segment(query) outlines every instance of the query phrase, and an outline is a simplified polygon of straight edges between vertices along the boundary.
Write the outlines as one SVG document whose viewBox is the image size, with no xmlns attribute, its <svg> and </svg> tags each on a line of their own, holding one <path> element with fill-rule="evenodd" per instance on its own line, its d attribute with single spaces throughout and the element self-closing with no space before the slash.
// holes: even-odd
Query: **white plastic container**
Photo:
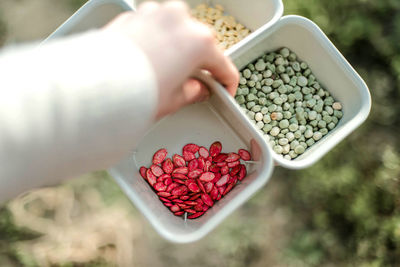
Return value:
<svg viewBox="0 0 400 267">
<path fill-rule="evenodd" d="M 183 243 L 198 240 L 214 228 L 267 182 L 271 175 L 274 163 L 292 169 L 304 168 L 314 163 L 361 124 L 367 118 L 371 105 L 371 101 L 368 89 L 364 82 L 317 26 L 307 19 L 297 16 L 287 16 L 280 18 L 283 11 L 282 2 L 277 0 L 263 1 L 222 0 L 210 2 L 222 4 L 228 13 L 234 15 L 240 22 L 254 31 L 253 33 L 227 51 L 239 69 L 268 51 L 272 51 L 284 46 L 290 48 L 303 60 L 307 62 L 319 81 L 337 99 L 342 103 L 344 115 L 337 127 L 302 155 L 294 160 L 289 161 L 274 153 L 262 136 L 249 121 L 231 96 L 226 93 L 222 86 L 207 76 L 197 73 L 198 77 L 205 82 L 214 93 L 208 102 L 190 106 L 171 116 L 166 117 L 155 125 L 142 140 L 131 156 L 123 160 L 109 171 L 127 195 L 161 235 L 170 241 Z M 173 215 L 160 201 L 140 175 L 137 169 L 142 165 L 149 165 L 154 152 L 162 147 L 167 148 L 170 156 L 174 153 L 179 153 L 184 144 L 194 142 L 207 147 L 216 140 L 222 141 L 224 151 L 235 151 L 239 148 L 251 149 L 257 163 L 249 166 L 249 175 L 226 196 L 218 202 L 200 218 L 186 221 Z M 100 27 L 120 12 L 134 8 L 122 0 L 91 0 L 51 35 L 49 39 L 82 31 L 87 29 Z M 188 2 L 192 7 L 204 1 L 194 0 Z"/>
</svg>

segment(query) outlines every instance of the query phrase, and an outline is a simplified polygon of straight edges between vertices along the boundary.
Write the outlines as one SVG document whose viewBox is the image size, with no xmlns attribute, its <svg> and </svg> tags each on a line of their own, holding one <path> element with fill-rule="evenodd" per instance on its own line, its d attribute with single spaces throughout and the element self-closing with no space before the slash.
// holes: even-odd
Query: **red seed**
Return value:
<svg viewBox="0 0 400 267">
<path fill-rule="evenodd" d="M 196 159 L 191 160 L 188 164 L 188 170 L 191 171 L 192 171 L 198 168 L 198 160 Z"/>
<path fill-rule="evenodd" d="M 251 160 L 251 155 L 247 150 L 243 149 L 239 149 L 238 153 L 240 156 L 242 160 L 247 161 Z"/>
<path fill-rule="evenodd" d="M 151 169 L 147 169 L 146 173 L 147 179 L 150 185 L 153 186 L 157 181 L 157 177 L 152 173 Z"/>
<path fill-rule="evenodd" d="M 222 198 L 222 194 L 218 194 L 218 197 L 215 199 L 218 201 Z"/>
<path fill-rule="evenodd" d="M 199 146 L 195 144 L 191 144 L 193 143 L 189 144 L 188 144 L 183 147 L 183 151 L 188 151 L 192 153 L 196 153 L 199 149 Z"/>
<path fill-rule="evenodd" d="M 190 215 L 186 218 L 190 219 L 194 219 L 199 217 L 203 215 L 205 212 L 199 212 L 195 213 L 191 215 Z"/>
<path fill-rule="evenodd" d="M 192 198 L 191 196 L 189 200 L 196 200 L 200 198 L 201 196 L 201 194 L 196 194 L 192 196 Z"/>
<path fill-rule="evenodd" d="M 202 198 L 199 198 L 195 200 L 198 204 L 202 205 L 205 203 L 200 199 Z M 201 197 L 201 194 L 200 195 Z"/>
<path fill-rule="evenodd" d="M 230 190 L 231 192 L 231 190 L 234 186 L 234 185 L 232 182 L 230 185 L 229 183 L 225 190 L 223 194 L 225 196 Z"/>
<path fill-rule="evenodd" d="M 224 186 L 218 187 L 217 187 L 219 191 L 220 194 L 222 195 L 224 192 L 226 188 L 225 184 Z"/>
<path fill-rule="evenodd" d="M 229 174 L 231 175 L 229 176 L 233 176 L 237 174 L 241 169 L 241 165 L 236 165 L 238 166 L 233 167 Z"/>
<path fill-rule="evenodd" d="M 175 169 L 174 169 L 172 173 L 172 177 L 174 174 L 180 173 L 178 174 L 184 174 L 184 175 L 188 174 L 189 170 L 188 171 L 188 167 L 179 167 Z"/>
<path fill-rule="evenodd" d="M 157 165 L 153 165 L 155 164 L 151 165 L 150 169 L 151 169 L 154 175 L 158 177 L 164 174 L 164 173 L 161 167 Z"/>
<path fill-rule="evenodd" d="M 211 198 L 208 194 L 202 194 L 201 198 L 206 205 L 210 206 L 210 207 L 214 205 L 214 203 Z"/>
<path fill-rule="evenodd" d="M 209 156 L 209 152 L 206 148 L 202 146 L 202 147 L 199 148 L 199 152 L 198 150 L 200 156 L 204 158 L 210 157 Z"/>
<path fill-rule="evenodd" d="M 172 196 L 168 197 L 168 199 L 173 200 L 177 199 L 179 196 L 170 195 Z"/>
<path fill-rule="evenodd" d="M 184 201 L 189 199 L 190 197 L 187 195 L 183 195 L 185 196 L 181 196 L 180 199 Z"/>
<path fill-rule="evenodd" d="M 240 164 L 240 161 L 233 161 L 235 162 L 231 162 L 227 163 L 227 166 L 230 168 L 232 168 Z"/>
<path fill-rule="evenodd" d="M 165 191 L 167 187 L 164 183 L 160 182 L 159 182 L 154 185 L 154 189 L 157 191 Z"/>
<path fill-rule="evenodd" d="M 178 199 L 174 199 L 173 202 L 176 203 L 183 204 L 183 200 Z"/>
<path fill-rule="evenodd" d="M 218 187 L 224 186 L 227 182 L 228 184 L 228 182 L 230 178 L 229 174 L 225 174 L 227 175 L 224 175 L 214 184 Z"/>
<path fill-rule="evenodd" d="M 237 176 L 233 176 L 229 179 L 228 184 L 232 184 L 232 182 L 235 186 L 238 180 Z"/>
<path fill-rule="evenodd" d="M 221 173 L 214 173 L 215 175 L 215 177 L 211 182 L 215 184 L 222 176 Z"/>
<path fill-rule="evenodd" d="M 219 192 L 217 188 L 217 187 L 214 186 L 211 191 L 210 194 L 210 198 L 211 196 L 212 200 L 216 200 L 216 199 L 218 196 Z"/>
<path fill-rule="evenodd" d="M 203 204 L 196 204 L 198 205 L 194 206 L 194 209 L 197 211 L 203 211 Z"/>
<path fill-rule="evenodd" d="M 170 186 L 168 185 L 172 184 L 173 181 L 172 178 L 168 177 L 170 178 L 163 179 L 165 180 L 163 181 L 166 186 Z"/>
<path fill-rule="evenodd" d="M 230 153 L 228 153 L 228 157 L 224 160 L 229 163 L 230 162 L 238 161 L 240 158 L 241 157 L 237 154 L 232 152 Z"/>
<path fill-rule="evenodd" d="M 184 203 L 191 206 L 194 206 L 198 204 L 196 201 L 192 201 L 188 200 L 189 201 L 185 201 Z"/>
<path fill-rule="evenodd" d="M 173 183 L 168 186 L 166 191 L 169 192 L 170 192 L 175 188 L 179 186 L 179 184 L 175 183 Z"/>
<path fill-rule="evenodd" d="M 215 177 L 214 173 L 210 172 L 205 172 L 199 177 L 199 181 L 200 180 L 204 182 L 208 182 L 212 181 Z"/>
<path fill-rule="evenodd" d="M 172 190 L 171 193 L 173 195 L 179 196 L 187 194 L 188 190 L 186 186 L 184 185 L 177 187 Z"/>
<path fill-rule="evenodd" d="M 245 165 L 241 165 L 241 168 L 238 174 L 238 178 L 240 181 L 244 179 L 247 174 L 247 171 Z"/>
<path fill-rule="evenodd" d="M 162 164 L 162 168 L 164 172 L 169 174 L 172 173 L 173 169 L 174 169 L 174 165 L 171 159 L 169 158 L 167 158 Z"/>
<path fill-rule="evenodd" d="M 222 150 L 222 145 L 221 143 L 217 141 L 218 142 L 214 142 L 210 147 L 209 152 L 212 157 L 216 157 Z"/>
<path fill-rule="evenodd" d="M 208 173 L 210 166 L 211 168 L 212 162 L 207 160 L 205 163 L 204 170 L 206 173 L 207 171 Z"/>
<path fill-rule="evenodd" d="M 180 207 L 178 205 L 174 205 L 170 207 L 170 209 L 172 212 L 176 212 L 180 211 Z"/>
<path fill-rule="evenodd" d="M 205 160 L 208 161 L 212 162 L 213 160 L 214 159 L 210 156 Z"/>
<path fill-rule="evenodd" d="M 204 187 L 206 191 L 206 193 L 210 193 L 213 188 L 214 184 L 212 182 L 208 182 L 204 184 Z"/>
<path fill-rule="evenodd" d="M 170 207 L 174 205 L 170 202 L 164 202 L 163 204 L 168 207 Z"/>
<path fill-rule="evenodd" d="M 174 182 L 184 185 L 186 185 L 186 184 L 185 180 L 175 179 Z"/>
<path fill-rule="evenodd" d="M 179 216 L 183 215 L 184 213 L 184 211 L 177 211 L 179 212 L 175 212 L 174 215 Z"/>
<path fill-rule="evenodd" d="M 180 173 L 176 173 L 174 174 L 173 172 L 172 177 L 175 178 L 185 180 L 186 180 L 189 178 L 185 175 Z"/>
<path fill-rule="evenodd" d="M 201 191 L 205 193 L 206 192 L 204 187 L 201 181 L 199 180 L 197 180 L 197 183 Z"/>
<path fill-rule="evenodd" d="M 191 171 L 188 173 L 188 177 L 191 179 L 194 179 L 200 176 L 203 172 L 202 170 L 198 169 Z"/>
<path fill-rule="evenodd" d="M 183 203 L 178 203 L 177 205 L 182 209 L 187 209 L 191 207 Z"/>
<path fill-rule="evenodd" d="M 221 168 L 227 166 L 227 163 L 224 161 L 220 162 L 217 162 L 216 165 Z"/>
<path fill-rule="evenodd" d="M 220 168 L 216 165 L 214 164 L 209 167 L 209 171 L 216 173 L 216 172 L 220 172 Z"/>
<path fill-rule="evenodd" d="M 203 210 L 204 212 L 208 210 L 209 208 L 209 206 L 205 204 L 203 206 Z"/>
<path fill-rule="evenodd" d="M 205 165 L 205 161 L 204 158 L 200 158 L 196 160 L 198 161 L 198 167 L 196 168 L 203 170 Z"/>
<path fill-rule="evenodd" d="M 217 156 L 213 157 L 213 161 L 217 163 L 222 162 L 224 162 L 228 156 L 227 154 L 223 153 L 219 154 Z"/>
<path fill-rule="evenodd" d="M 163 197 L 159 197 L 160 200 L 164 202 L 170 202 L 172 201 L 168 199 Z"/>
<path fill-rule="evenodd" d="M 163 182 L 163 178 L 159 177 L 157 178 L 157 182 Z"/>
<path fill-rule="evenodd" d="M 186 212 L 194 214 L 196 213 L 196 210 L 195 210 L 188 208 L 184 210 L 186 211 Z"/>
<path fill-rule="evenodd" d="M 183 151 L 183 158 L 186 159 L 184 160 L 188 162 L 196 158 L 194 153 L 187 151 Z"/>
<path fill-rule="evenodd" d="M 174 154 L 172 158 L 173 162 L 176 167 L 182 167 L 186 166 L 186 164 L 185 159 L 181 156 L 177 154 Z"/>
<path fill-rule="evenodd" d="M 141 167 L 140 167 L 139 171 L 142 177 L 147 180 L 147 178 L 146 174 L 147 168 L 143 166 Z"/>
<path fill-rule="evenodd" d="M 171 194 L 167 192 L 158 192 L 157 195 L 160 196 L 160 200 L 162 198 L 165 198 L 171 196 Z"/>
<path fill-rule="evenodd" d="M 166 157 L 168 153 L 166 149 L 162 148 L 163 149 L 160 149 L 154 154 L 152 162 L 153 162 L 153 164 L 157 165 L 162 163 Z"/>
<path fill-rule="evenodd" d="M 163 181 L 168 178 L 170 178 L 172 177 L 168 174 L 164 174 L 162 175 L 158 178 L 162 181 Z"/>
<path fill-rule="evenodd" d="M 225 175 L 229 173 L 229 167 L 227 166 L 223 166 L 222 168 L 221 166 L 220 173 L 223 175 Z"/>
<path fill-rule="evenodd" d="M 195 182 L 192 182 L 188 184 L 188 189 L 193 192 L 200 192 L 200 188 L 198 186 Z"/>
</svg>

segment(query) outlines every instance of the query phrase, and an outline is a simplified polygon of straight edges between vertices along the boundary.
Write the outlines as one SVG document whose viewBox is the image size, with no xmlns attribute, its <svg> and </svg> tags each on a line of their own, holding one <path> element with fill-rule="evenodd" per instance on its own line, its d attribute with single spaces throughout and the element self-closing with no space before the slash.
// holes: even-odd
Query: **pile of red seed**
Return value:
<svg viewBox="0 0 400 267">
<path fill-rule="evenodd" d="M 222 146 L 220 142 L 214 142 L 208 151 L 205 147 L 194 144 L 188 144 L 183 147 L 182 155 L 174 154 L 171 159 L 167 157 L 168 152 L 164 148 L 157 151 L 153 157 L 152 164 L 149 169 L 143 166 L 139 170 L 141 175 L 152 187 L 156 192 L 162 202 L 166 206 L 177 216 L 182 216 L 185 212 L 188 213 L 187 219 L 192 219 L 197 218 L 202 215 L 219 200 L 229 192 L 237 183 L 245 178 L 247 173 L 246 166 L 240 162 L 240 160 L 247 161 L 251 160 L 251 155 L 247 150 L 239 149 L 238 153 L 222 153 Z"/>
</svg>

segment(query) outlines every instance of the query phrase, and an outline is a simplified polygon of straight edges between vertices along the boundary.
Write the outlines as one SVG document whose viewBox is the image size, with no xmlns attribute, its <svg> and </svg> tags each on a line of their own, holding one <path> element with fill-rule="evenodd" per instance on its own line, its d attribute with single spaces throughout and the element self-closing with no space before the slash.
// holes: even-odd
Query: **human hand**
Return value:
<svg viewBox="0 0 400 267">
<path fill-rule="evenodd" d="M 188 104 L 208 99 L 209 90 L 200 82 L 190 78 L 196 69 L 203 69 L 209 71 L 217 81 L 223 84 L 231 95 L 235 94 L 239 78 L 239 73 L 234 65 L 217 46 L 213 33 L 206 25 L 196 21 L 190 15 L 188 6 L 181 1 L 171 1 L 160 4 L 155 2 L 147 2 L 138 7 L 137 13 L 127 12 L 120 15 L 103 28 L 104 30 L 117 32 L 127 36 L 144 51 L 153 66 L 157 79 L 159 91 L 159 102 L 157 112 L 157 119 L 175 111 Z"/>
</svg>

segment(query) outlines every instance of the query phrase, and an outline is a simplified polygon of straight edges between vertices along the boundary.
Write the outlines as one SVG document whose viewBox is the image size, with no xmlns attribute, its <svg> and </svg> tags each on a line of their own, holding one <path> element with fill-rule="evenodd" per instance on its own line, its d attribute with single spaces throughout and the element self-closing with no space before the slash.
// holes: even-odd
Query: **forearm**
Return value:
<svg viewBox="0 0 400 267">
<path fill-rule="evenodd" d="M 0 201 L 32 187 L 55 183 L 61 179 L 89 171 L 108 167 L 129 152 L 134 147 L 153 120 L 157 103 L 157 83 L 151 66 L 143 52 L 132 44 L 129 40 L 119 36 L 97 32 L 52 43 L 35 50 L 28 48 L 11 52 L 7 52 L 0 56 Z"/>
</svg>

